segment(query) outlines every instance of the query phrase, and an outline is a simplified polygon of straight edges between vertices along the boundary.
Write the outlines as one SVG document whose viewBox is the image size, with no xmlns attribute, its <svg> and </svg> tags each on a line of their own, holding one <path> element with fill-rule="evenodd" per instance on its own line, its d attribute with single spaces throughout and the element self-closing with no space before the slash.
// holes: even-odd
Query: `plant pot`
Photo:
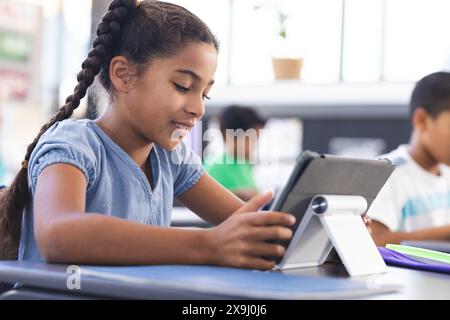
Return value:
<svg viewBox="0 0 450 320">
<path fill-rule="evenodd" d="M 303 65 L 303 58 L 273 58 L 272 60 L 274 71 L 275 79 L 300 79 L 301 70 Z"/>
</svg>

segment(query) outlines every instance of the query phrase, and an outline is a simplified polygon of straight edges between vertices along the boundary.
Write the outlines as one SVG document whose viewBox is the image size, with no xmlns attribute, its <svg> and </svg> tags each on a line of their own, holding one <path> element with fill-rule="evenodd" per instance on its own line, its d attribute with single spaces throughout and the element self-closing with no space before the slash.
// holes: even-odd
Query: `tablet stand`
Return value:
<svg viewBox="0 0 450 320">
<path fill-rule="evenodd" d="M 316 195 L 312 200 L 288 247 L 284 256 L 276 268 L 283 269 L 317 266 L 322 264 L 326 259 L 334 246 L 339 257 L 343 263 L 350 276 L 359 276 L 386 272 L 387 268 L 361 217 L 367 209 L 367 202 L 362 196 L 335 195 Z"/>
</svg>

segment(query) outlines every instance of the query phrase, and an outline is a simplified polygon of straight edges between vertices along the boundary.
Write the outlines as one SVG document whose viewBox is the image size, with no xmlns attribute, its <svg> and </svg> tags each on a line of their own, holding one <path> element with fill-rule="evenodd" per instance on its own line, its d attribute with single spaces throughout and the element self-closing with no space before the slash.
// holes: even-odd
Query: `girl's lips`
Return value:
<svg viewBox="0 0 450 320">
<path fill-rule="evenodd" d="M 177 136 L 183 136 L 187 135 L 192 127 L 192 125 L 188 125 L 183 123 L 172 121 L 170 122 L 171 126 L 175 131 Z"/>
<path fill-rule="evenodd" d="M 190 128 L 190 126 L 180 122 L 171 121 L 171 122 L 176 128 L 180 129 L 189 130 Z"/>
</svg>

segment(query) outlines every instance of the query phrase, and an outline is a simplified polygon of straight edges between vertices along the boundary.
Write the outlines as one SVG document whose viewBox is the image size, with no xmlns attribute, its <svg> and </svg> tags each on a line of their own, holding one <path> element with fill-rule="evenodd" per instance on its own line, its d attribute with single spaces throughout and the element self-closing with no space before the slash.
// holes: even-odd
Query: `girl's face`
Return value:
<svg viewBox="0 0 450 320">
<path fill-rule="evenodd" d="M 156 143 L 168 150 L 174 149 L 204 114 L 205 110 L 204 105 L 214 81 L 214 77 L 217 65 L 217 51 L 213 45 L 193 43 L 188 45 L 175 56 L 167 58 L 155 58 L 146 69 L 144 73 L 137 78 L 124 98 L 124 103 L 129 120 L 134 130 L 145 140 L 151 143 Z"/>
</svg>

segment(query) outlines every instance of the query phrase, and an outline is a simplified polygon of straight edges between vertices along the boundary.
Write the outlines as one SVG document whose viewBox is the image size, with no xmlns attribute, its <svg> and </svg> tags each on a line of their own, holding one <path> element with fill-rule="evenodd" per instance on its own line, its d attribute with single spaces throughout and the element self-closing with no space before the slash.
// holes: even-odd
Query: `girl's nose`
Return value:
<svg viewBox="0 0 450 320">
<path fill-rule="evenodd" d="M 203 117 L 203 116 L 205 112 L 205 108 L 203 99 L 198 100 L 192 101 L 190 102 L 186 108 L 186 112 L 190 115 L 194 117 L 199 118 Z"/>
</svg>

